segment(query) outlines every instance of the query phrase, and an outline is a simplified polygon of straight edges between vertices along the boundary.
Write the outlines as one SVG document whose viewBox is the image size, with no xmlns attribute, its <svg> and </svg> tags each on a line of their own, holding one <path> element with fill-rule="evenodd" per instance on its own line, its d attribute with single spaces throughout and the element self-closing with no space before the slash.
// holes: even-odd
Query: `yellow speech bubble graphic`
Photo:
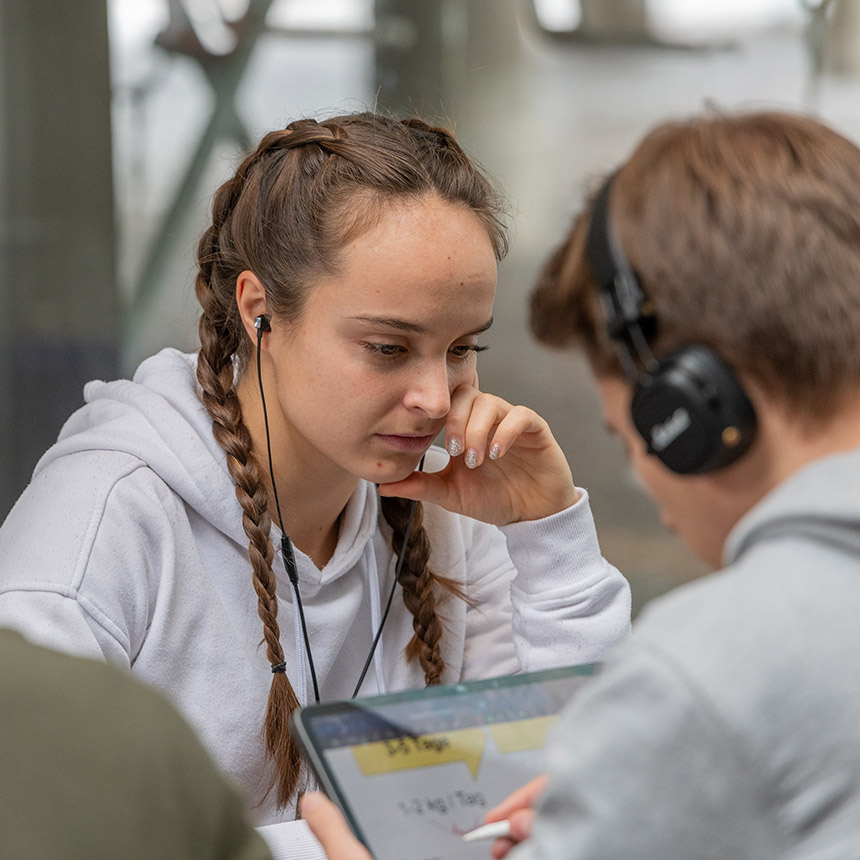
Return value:
<svg viewBox="0 0 860 860">
<path fill-rule="evenodd" d="M 476 779 L 486 742 L 486 734 L 479 727 L 435 734 L 411 736 L 359 745 L 352 748 L 352 753 L 359 768 L 365 776 L 404 770 L 429 767 L 461 761 L 466 764 L 474 778 Z"/>
<path fill-rule="evenodd" d="M 541 748 L 545 746 L 547 734 L 550 729 L 557 719 L 557 715 L 539 717 L 494 724 L 487 728 L 500 752 L 504 754 Z"/>
</svg>

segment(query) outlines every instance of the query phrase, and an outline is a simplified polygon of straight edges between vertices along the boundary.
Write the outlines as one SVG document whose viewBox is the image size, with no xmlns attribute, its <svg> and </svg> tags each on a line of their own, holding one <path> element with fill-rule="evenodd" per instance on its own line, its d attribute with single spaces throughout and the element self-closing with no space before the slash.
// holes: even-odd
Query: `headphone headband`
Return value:
<svg viewBox="0 0 860 860">
<path fill-rule="evenodd" d="M 608 336 L 615 347 L 622 367 L 633 387 L 631 421 L 645 441 L 649 451 L 671 470 L 680 474 L 711 472 L 724 467 L 737 460 L 749 447 L 755 435 L 756 419 L 752 405 L 732 371 L 714 351 L 702 344 L 684 347 L 659 360 L 653 354 L 641 327 L 646 296 L 612 228 L 609 208 L 610 194 L 617 171 L 607 178 L 594 199 L 586 243 L 587 259 L 597 283 Z M 639 359 L 646 372 L 638 370 L 635 358 Z"/>
<path fill-rule="evenodd" d="M 600 288 L 600 295 L 606 317 L 607 328 L 611 339 L 616 340 L 626 335 L 633 324 L 638 325 L 642 317 L 641 309 L 645 296 L 610 226 L 609 213 L 609 198 L 616 174 L 612 173 L 605 181 L 594 202 L 587 240 L 587 255 L 594 275 Z"/>
</svg>

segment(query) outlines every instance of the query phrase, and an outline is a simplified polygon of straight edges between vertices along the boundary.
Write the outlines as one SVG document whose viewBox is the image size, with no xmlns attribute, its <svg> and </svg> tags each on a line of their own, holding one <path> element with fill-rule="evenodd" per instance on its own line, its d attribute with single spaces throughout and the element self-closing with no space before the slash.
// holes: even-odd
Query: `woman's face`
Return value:
<svg viewBox="0 0 860 860">
<path fill-rule="evenodd" d="M 496 261 L 488 233 L 470 210 L 430 197 L 389 208 L 374 226 L 343 249 L 341 274 L 321 279 L 311 287 L 302 318 L 292 325 L 273 318 L 268 343 L 275 389 L 267 397 L 278 412 L 270 418 L 274 444 L 319 476 L 332 467 L 378 483 L 406 478 L 444 425 L 454 389 L 475 379 L 477 353 L 491 323 L 497 273 Z"/>
</svg>

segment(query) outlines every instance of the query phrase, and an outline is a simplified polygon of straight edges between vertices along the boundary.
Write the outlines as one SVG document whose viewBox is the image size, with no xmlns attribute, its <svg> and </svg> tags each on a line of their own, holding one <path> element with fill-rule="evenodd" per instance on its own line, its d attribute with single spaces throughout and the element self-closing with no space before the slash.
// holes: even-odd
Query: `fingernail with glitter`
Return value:
<svg viewBox="0 0 860 860">
<path fill-rule="evenodd" d="M 489 454 L 489 459 L 494 460 L 498 459 L 500 455 L 500 447 L 499 443 L 493 443 L 490 449 Z"/>
<path fill-rule="evenodd" d="M 455 457 L 461 454 L 463 449 L 461 441 L 457 437 L 453 437 L 448 440 L 447 447 L 447 452 L 451 457 Z"/>
<path fill-rule="evenodd" d="M 473 469 L 477 467 L 478 463 L 478 452 L 474 449 L 471 448 L 466 452 L 464 460 L 465 464 L 469 469 Z"/>
</svg>

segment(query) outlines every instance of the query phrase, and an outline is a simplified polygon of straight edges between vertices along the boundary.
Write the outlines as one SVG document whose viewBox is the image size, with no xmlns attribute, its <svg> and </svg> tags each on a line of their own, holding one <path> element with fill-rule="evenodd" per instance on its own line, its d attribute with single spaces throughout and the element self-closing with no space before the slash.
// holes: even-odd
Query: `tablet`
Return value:
<svg viewBox="0 0 860 860">
<path fill-rule="evenodd" d="M 461 835 L 482 824 L 487 811 L 545 768 L 544 747 L 547 734 L 567 700 L 599 669 L 596 663 L 357 699 L 322 703 L 295 710 L 290 725 L 321 788 L 339 805 L 356 835 L 379 860 L 488 860 L 488 842 L 464 842 Z"/>
</svg>

